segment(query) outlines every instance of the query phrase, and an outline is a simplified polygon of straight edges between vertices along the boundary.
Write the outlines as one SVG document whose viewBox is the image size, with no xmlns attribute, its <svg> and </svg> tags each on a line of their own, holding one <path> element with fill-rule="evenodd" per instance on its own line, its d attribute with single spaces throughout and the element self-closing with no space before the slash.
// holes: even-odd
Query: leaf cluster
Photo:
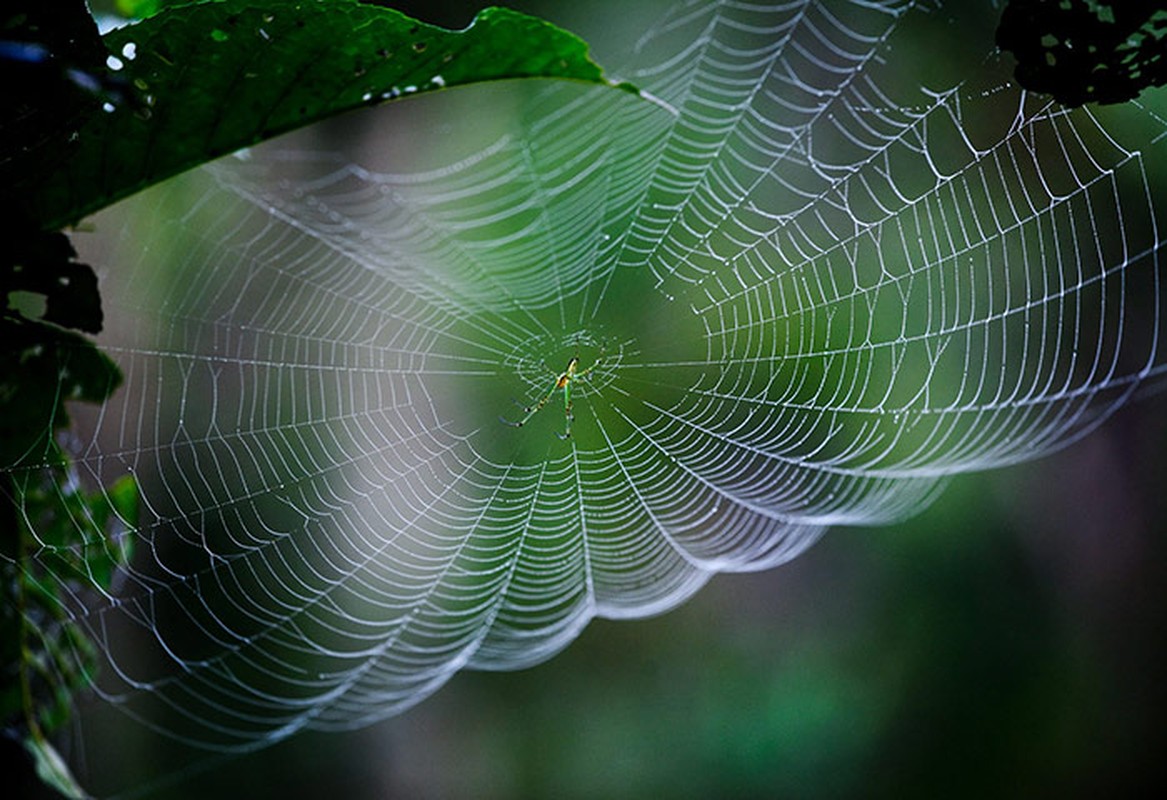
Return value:
<svg viewBox="0 0 1167 800">
<path fill-rule="evenodd" d="M 1112 0 L 1011 0 L 1004 12 L 997 33 L 997 45 L 1017 58 L 1016 78 L 1025 89 L 1052 95 L 1062 105 L 1076 107 L 1088 102 L 1117 103 L 1136 98 L 1143 89 L 1167 84 L 1167 60 L 1162 43 L 1167 35 L 1167 2 L 1163 0 L 1143 0 L 1139 2 Z"/>
<path fill-rule="evenodd" d="M 101 36 L 83 0 L 10 0 L 0 14 L 0 129 L 0 237 L 0 439 L 0 715 L 6 735 L 24 741 L 43 781 L 69 796 L 85 796 L 46 737 L 65 720 L 74 695 L 90 681 L 96 664 L 94 647 L 70 620 L 68 607 L 86 592 L 105 592 L 131 556 L 139 500 L 137 486 L 130 476 L 93 490 L 85 489 L 58 438 L 68 425 L 68 402 L 103 402 L 122 382 L 117 366 L 83 335 L 101 332 L 103 317 L 97 279 L 60 230 L 125 196 L 184 170 L 297 127 L 363 106 L 474 82 L 537 76 L 609 84 L 580 39 L 543 21 L 503 9 L 486 9 L 463 32 L 438 29 L 393 10 L 352 0 L 216 0 L 190 3 L 159 0 L 118 0 L 118 8 L 139 21 Z"/>
</svg>

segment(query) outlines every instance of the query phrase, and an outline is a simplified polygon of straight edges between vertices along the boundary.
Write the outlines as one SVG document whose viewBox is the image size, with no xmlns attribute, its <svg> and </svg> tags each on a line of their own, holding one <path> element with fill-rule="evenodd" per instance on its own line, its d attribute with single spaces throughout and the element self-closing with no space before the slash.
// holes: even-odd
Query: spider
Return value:
<svg viewBox="0 0 1167 800">
<path fill-rule="evenodd" d="M 524 425 L 545 406 L 555 393 L 562 388 L 564 394 L 565 414 L 565 432 L 557 435 L 560 439 L 566 440 L 572 438 L 573 406 L 571 394 L 573 384 L 578 380 L 586 378 L 602 363 L 606 352 L 605 345 L 601 343 L 599 353 L 595 361 L 587 369 L 580 370 L 578 352 L 568 362 L 564 371 L 558 376 L 549 392 L 533 405 L 524 406 L 516 400 L 515 404 L 523 409 L 524 416 L 519 421 L 512 421 L 500 416 L 500 421 L 507 425 L 518 428 Z"/>
</svg>

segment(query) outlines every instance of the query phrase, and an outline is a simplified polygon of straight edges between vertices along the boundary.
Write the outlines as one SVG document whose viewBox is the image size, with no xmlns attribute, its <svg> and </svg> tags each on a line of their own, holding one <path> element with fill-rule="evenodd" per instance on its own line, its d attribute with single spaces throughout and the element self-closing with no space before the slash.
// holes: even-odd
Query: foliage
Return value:
<svg viewBox="0 0 1167 800">
<path fill-rule="evenodd" d="M 104 37 L 111 54 L 104 67 L 133 88 L 123 102 L 108 99 L 75 130 L 64 130 L 42 143 L 42 148 L 67 154 L 63 159 L 24 161 L 5 178 L 28 195 L 37 219 L 48 229 L 72 222 L 124 196 L 195 165 L 296 128 L 354 108 L 456 85 L 509 78 L 548 77 L 604 82 L 600 68 L 588 58 L 584 42 L 542 21 L 498 7 L 482 11 L 466 31 L 454 32 L 423 24 L 396 11 L 347 0 L 293 4 L 275 0 L 178 5 Z"/>
<path fill-rule="evenodd" d="M 87 684 L 94 667 L 93 647 L 69 620 L 67 600 L 80 589 L 108 589 L 116 569 L 129 559 L 132 540 L 125 534 L 137 521 L 137 487 L 132 478 L 123 478 L 104 490 L 86 492 L 55 437 L 68 423 L 67 400 L 102 402 L 122 381 L 117 367 L 88 340 L 70 329 L 98 332 L 101 327 L 101 312 L 92 269 L 75 261 L 73 251 L 63 233 L 5 237 L 12 243 L 0 260 L 0 292 L 9 299 L 15 291 L 44 295 L 43 317 L 32 320 L 17 310 L 7 308 L 0 320 L 0 463 L 18 467 L 6 475 L 0 498 L 0 570 L 3 599 L 0 627 L 0 715 L 7 734 L 21 737 L 34 756 L 42 779 L 69 796 L 83 796 L 45 737 L 67 718 L 73 694 Z"/>
<path fill-rule="evenodd" d="M 45 737 L 65 721 L 75 693 L 89 682 L 95 667 L 95 649 L 69 618 L 69 603 L 81 593 L 106 590 L 131 555 L 138 503 L 137 485 L 130 476 L 93 491 L 84 488 L 58 438 L 68 424 L 67 401 L 103 402 L 122 380 L 115 364 L 78 332 L 99 333 L 103 322 L 96 275 L 78 260 L 65 234 L 52 232 L 150 184 L 229 152 L 354 108 L 455 85 L 510 78 L 545 77 L 607 83 L 581 40 L 542 21 L 503 9 L 486 9 L 466 31 L 453 32 L 421 23 L 393 10 L 346 0 L 289 3 L 272 0 L 233 0 L 194 4 L 122 1 L 122 11 L 149 18 L 101 37 L 82 0 L 58 3 L 14 2 L 0 14 L 0 99 L 11 112 L 0 119 L 0 181 L 9 189 L 0 207 L 6 249 L 0 255 L 0 424 L 0 569 L 4 598 L 0 619 L 0 714 L 6 735 L 23 740 L 43 781 L 68 796 L 85 796 Z"/>
<path fill-rule="evenodd" d="M 1167 34 L 1167 2 L 1107 2 L 1103 0 L 1012 0 L 1006 8 L 997 33 L 997 44 L 1017 57 L 1016 78 L 1025 89 L 1052 95 L 1060 103 L 1074 108 L 1088 102 L 1117 103 L 1135 98 L 1143 89 L 1167 83 L 1167 60 L 1163 56 L 1162 40 Z"/>
</svg>

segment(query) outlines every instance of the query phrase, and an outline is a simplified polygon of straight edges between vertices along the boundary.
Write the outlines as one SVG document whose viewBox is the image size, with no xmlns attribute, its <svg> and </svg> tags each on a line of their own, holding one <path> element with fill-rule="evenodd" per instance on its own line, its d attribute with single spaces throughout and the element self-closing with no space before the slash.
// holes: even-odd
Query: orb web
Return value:
<svg viewBox="0 0 1167 800">
<path fill-rule="evenodd" d="M 77 408 L 76 463 L 81 479 L 99 486 L 132 472 L 143 494 L 137 558 L 104 599 L 78 598 L 66 611 L 94 637 L 105 660 L 97 691 L 125 711 L 192 744 L 230 751 L 257 747 L 302 729 L 350 728 L 407 709 L 463 668 L 512 669 L 542 661 L 567 645 L 593 617 L 637 617 L 676 607 L 717 572 L 765 569 L 798 555 L 830 526 L 886 524 L 922 509 L 951 474 L 1033 458 L 1078 439 L 1161 375 L 1156 161 L 1165 125 L 1150 106 L 1068 111 L 1013 88 L 981 22 L 990 12 L 961 4 L 689 2 L 672 11 L 641 38 L 622 73 L 664 103 L 570 85 L 484 89 L 491 105 L 518 109 L 501 134 L 479 142 L 434 99 L 417 122 L 400 106 L 392 122 L 417 140 L 431 126 L 457 142 L 425 153 L 426 168 L 375 171 L 344 152 L 275 146 L 230 158 L 132 201 L 101 280 L 110 327 L 99 340 L 125 371 L 125 387 L 100 409 Z M 588 373 L 572 383 L 571 438 L 563 392 L 550 391 L 573 356 Z M 505 424 L 550 392 L 547 404 L 520 429 Z"/>
</svg>

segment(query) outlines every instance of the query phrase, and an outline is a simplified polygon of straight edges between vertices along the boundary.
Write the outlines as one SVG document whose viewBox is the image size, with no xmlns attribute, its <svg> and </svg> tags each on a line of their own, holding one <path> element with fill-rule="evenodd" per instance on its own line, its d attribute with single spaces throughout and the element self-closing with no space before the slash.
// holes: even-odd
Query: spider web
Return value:
<svg viewBox="0 0 1167 800">
<path fill-rule="evenodd" d="M 493 87 L 390 111 L 395 134 L 321 152 L 305 142 L 242 154 L 130 202 L 120 239 L 98 254 L 110 328 L 100 340 L 126 373 L 125 387 L 101 409 L 75 409 L 79 479 L 101 485 L 132 472 L 144 495 L 137 558 L 104 599 L 80 598 L 66 611 L 95 637 L 105 661 L 97 691 L 122 710 L 189 743 L 230 752 L 261 746 L 302 729 L 348 729 L 403 711 L 463 669 L 517 669 L 562 650 L 593 617 L 639 617 L 676 607 L 718 572 L 766 569 L 798 555 L 830 526 L 885 524 L 923 509 L 951 474 L 1032 459 L 1076 440 L 1161 376 L 1158 155 L 1164 122 L 1146 106 L 1068 111 L 1016 90 L 991 47 L 993 10 L 907 3 L 697 3 L 679 6 L 640 39 L 623 73 L 664 104 L 576 86 Z M 572 357 L 579 357 L 570 440 L 562 391 L 520 429 L 502 424 L 548 393 Z M 485 97 L 492 114 L 470 126 L 464 105 Z M 394 175 L 361 165 L 381 159 L 397 166 Z"/>
</svg>

